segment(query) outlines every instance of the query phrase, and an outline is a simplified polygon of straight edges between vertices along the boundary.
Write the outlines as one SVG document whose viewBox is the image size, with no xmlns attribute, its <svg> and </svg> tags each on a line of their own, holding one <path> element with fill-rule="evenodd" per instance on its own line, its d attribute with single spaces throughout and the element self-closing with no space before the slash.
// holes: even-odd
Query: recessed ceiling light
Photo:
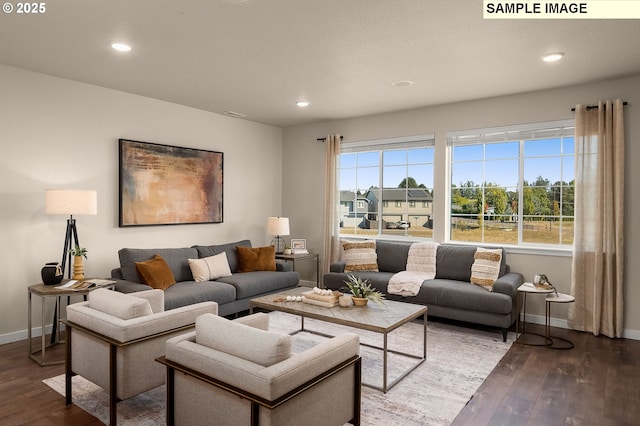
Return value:
<svg viewBox="0 0 640 426">
<path fill-rule="evenodd" d="M 392 83 L 392 86 L 397 87 L 407 87 L 413 85 L 413 82 L 408 80 L 402 80 L 400 81 L 396 81 Z"/>
<path fill-rule="evenodd" d="M 299 101 L 295 104 L 299 107 L 304 108 L 308 106 L 309 106 L 310 103 L 307 101 Z"/>
<path fill-rule="evenodd" d="M 543 56 L 542 55 L 542 60 L 546 62 L 553 62 L 562 59 L 565 54 L 564 52 L 552 52 L 554 53 L 547 54 Z"/>
<path fill-rule="evenodd" d="M 132 50 L 132 47 L 129 45 L 124 43 L 118 42 L 113 42 L 112 44 L 111 42 L 111 47 L 116 50 L 122 52 L 128 52 Z"/>
</svg>

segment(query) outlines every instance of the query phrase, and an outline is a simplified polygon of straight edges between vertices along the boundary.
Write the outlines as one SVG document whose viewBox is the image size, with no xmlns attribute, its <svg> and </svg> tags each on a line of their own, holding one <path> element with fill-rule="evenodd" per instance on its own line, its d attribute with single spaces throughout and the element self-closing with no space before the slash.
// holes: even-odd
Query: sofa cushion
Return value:
<svg viewBox="0 0 640 426">
<path fill-rule="evenodd" d="M 477 246 L 468 245 L 444 244 L 438 246 L 436 257 L 436 278 L 447 279 L 470 282 L 471 277 L 471 268 L 475 260 L 475 254 Z M 499 276 L 503 275 L 507 272 L 506 259 L 506 253 L 502 247 L 502 256 L 500 266 L 500 271 Z"/>
<path fill-rule="evenodd" d="M 343 251 L 343 259 L 346 263 L 345 268 L 345 272 L 374 271 L 378 271 L 376 247 L 376 241 L 342 241 L 341 243 Z"/>
<path fill-rule="evenodd" d="M 149 300 L 118 292 L 106 289 L 97 289 L 89 293 L 89 297 L 88 306 L 93 309 L 125 320 L 151 315 L 153 313 Z"/>
<path fill-rule="evenodd" d="M 513 306 L 513 300 L 509 295 L 487 291 L 475 285 L 465 282 L 451 280 L 435 279 L 425 281 L 419 293 L 415 298 L 415 302 L 427 305 L 432 305 L 443 306 L 465 310 L 483 312 L 502 315 L 507 315 L 511 313 Z"/>
<path fill-rule="evenodd" d="M 235 287 L 229 284 L 215 281 L 205 281 L 197 283 L 193 281 L 183 281 L 177 283 L 165 290 L 165 302 L 164 300 L 165 310 L 174 309 L 182 306 L 191 305 L 197 303 L 211 301 L 215 302 L 219 305 L 232 302 L 236 300 L 236 291 Z"/>
<path fill-rule="evenodd" d="M 411 244 L 407 242 L 400 242 L 377 240 L 376 243 L 377 261 L 378 269 L 380 271 L 396 273 L 403 271 L 406 269 L 408 254 Z"/>
<path fill-rule="evenodd" d="M 474 256 L 474 261 L 471 274 L 470 282 L 487 290 L 491 291 L 494 283 L 498 277 L 502 256 L 502 249 L 489 249 L 478 247 Z"/>
<path fill-rule="evenodd" d="M 238 272 L 267 271 L 276 271 L 275 254 L 275 246 L 270 246 L 253 248 L 238 246 L 237 248 L 238 262 Z"/>
<path fill-rule="evenodd" d="M 253 272 L 237 273 L 227 277 L 222 277 L 217 281 L 230 284 L 234 286 L 236 290 L 236 299 L 244 299 L 287 288 L 296 287 L 299 282 L 299 277 L 297 272 L 251 271 Z"/>
<path fill-rule="evenodd" d="M 291 356 L 292 338 L 288 335 L 280 333 L 265 331 L 211 314 L 203 314 L 196 319 L 196 343 L 249 361 L 267 367 L 285 360 Z"/>
<path fill-rule="evenodd" d="M 218 245 L 207 245 L 209 246 L 197 245 L 192 246 L 197 250 L 199 258 L 207 257 L 224 252 L 226 253 L 230 269 L 232 273 L 238 272 L 238 261 L 236 248 L 239 246 L 246 247 L 252 247 L 250 240 L 240 240 L 240 241 Z"/>
<path fill-rule="evenodd" d="M 176 281 L 171 270 L 165 260 L 160 255 L 156 255 L 151 259 L 146 261 L 136 262 L 135 263 L 138 274 L 142 283 L 146 284 L 154 288 L 163 290 L 176 283 Z"/>
<path fill-rule="evenodd" d="M 195 282 L 207 281 L 231 275 L 226 253 L 222 251 L 222 253 L 200 259 L 188 259 L 189 265 Z"/>
<path fill-rule="evenodd" d="M 192 281 L 191 271 L 188 264 L 188 258 L 198 258 L 198 251 L 194 248 L 170 248 L 148 249 L 124 248 L 118 251 L 122 276 L 125 280 L 138 283 L 141 282 L 134 263 L 151 259 L 157 254 L 163 257 L 169 266 L 176 281 Z"/>
</svg>

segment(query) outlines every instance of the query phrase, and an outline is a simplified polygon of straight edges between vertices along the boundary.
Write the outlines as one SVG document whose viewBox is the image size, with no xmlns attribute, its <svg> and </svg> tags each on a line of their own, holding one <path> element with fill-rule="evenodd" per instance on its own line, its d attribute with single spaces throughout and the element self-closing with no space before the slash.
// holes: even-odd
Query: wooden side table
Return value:
<svg viewBox="0 0 640 426">
<path fill-rule="evenodd" d="M 61 320 L 61 299 L 65 296 L 85 296 L 91 291 L 97 288 L 107 288 L 114 289 L 116 284 L 112 284 L 81 290 L 63 289 L 59 289 L 54 285 L 37 284 L 28 287 L 28 357 L 42 366 L 61 364 L 65 362 L 64 360 L 46 361 L 46 349 L 56 344 L 61 343 L 59 327 L 55 323 L 52 333 L 51 343 L 47 346 L 45 336 L 45 308 L 47 299 L 52 298 L 56 298 L 55 317 L 54 322 Z M 32 335 L 32 301 L 33 295 L 41 297 L 41 325 L 40 348 L 33 348 Z M 63 280 L 62 285 L 69 280 Z M 41 356 L 35 356 L 39 352 Z"/>
<path fill-rule="evenodd" d="M 516 302 L 517 304 L 516 309 L 517 313 L 516 320 L 516 338 L 514 342 L 532 346 L 548 346 L 551 342 L 547 336 L 538 333 L 526 332 L 526 314 L 527 294 L 542 294 L 547 295 L 554 292 L 554 290 L 537 288 L 530 283 L 525 283 L 518 287 L 518 296 L 523 295 L 523 302 L 522 307 L 523 311 L 522 331 L 520 331 L 520 312 L 521 308 L 518 304 L 520 297 L 517 297 Z M 544 339 L 540 342 L 525 341 L 524 339 L 520 339 L 526 335 L 538 336 Z M 521 335 L 518 335 L 519 331 Z"/>
<path fill-rule="evenodd" d="M 545 336 L 548 342 L 547 347 L 554 349 L 572 349 L 574 346 L 573 342 L 567 339 L 550 335 L 550 309 L 551 303 L 571 303 L 575 302 L 575 297 L 573 296 L 561 293 L 548 295 L 545 299 L 546 305 L 545 328 Z"/>
<path fill-rule="evenodd" d="M 296 261 L 305 260 L 316 260 L 316 286 L 320 288 L 320 265 L 319 254 L 315 253 L 308 253 L 306 254 L 293 254 L 289 255 L 281 254 L 276 254 L 276 259 L 283 260 L 287 262 L 291 261 L 293 270 L 294 272 L 296 269 Z"/>
</svg>

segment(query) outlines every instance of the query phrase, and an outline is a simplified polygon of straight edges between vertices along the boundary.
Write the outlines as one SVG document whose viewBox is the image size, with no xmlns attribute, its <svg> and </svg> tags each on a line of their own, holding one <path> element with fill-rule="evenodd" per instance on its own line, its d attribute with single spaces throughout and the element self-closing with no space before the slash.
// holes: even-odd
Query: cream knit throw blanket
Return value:
<svg viewBox="0 0 640 426">
<path fill-rule="evenodd" d="M 413 296 L 417 295 L 424 280 L 434 279 L 436 274 L 436 255 L 438 243 L 434 242 L 421 242 L 412 244 L 409 249 L 407 261 L 406 270 L 395 274 L 390 278 L 387 291 L 391 294 L 395 294 L 405 296 Z"/>
</svg>

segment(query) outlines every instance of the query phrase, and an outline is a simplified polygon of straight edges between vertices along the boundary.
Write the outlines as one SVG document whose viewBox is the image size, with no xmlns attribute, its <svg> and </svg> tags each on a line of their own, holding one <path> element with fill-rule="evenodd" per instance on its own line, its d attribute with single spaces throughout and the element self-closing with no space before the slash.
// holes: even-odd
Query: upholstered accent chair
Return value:
<svg viewBox="0 0 640 426">
<path fill-rule="evenodd" d="M 69 305 L 67 309 L 67 318 L 63 322 L 66 327 L 66 404 L 72 404 L 72 376 L 79 375 L 109 391 L 110 405 L 110 424 L 115 425 L 117 421 L 117 402 L 131 397 L 164 384 L 166 375 L 163 367 L 154 360 L 165 353 L 165 340 L 193 329 L 197 317 L 204 314 L 217 315 L 217 303 L 205 302 L 170 310 L 164 312 L 164 292 L 157 289 L 139 292 L 134 295 L 121 293 L 105 289 L 98 289 L 89 293 L 88 301 Z"/>
<path fill-rule="evenodd" d="M 167 367 L 167 425 L 175 425 L 292 425 L 343 425 L 348 422 L 360 425 L 361 377 L 361 359 L 359 355 L 359 337 L 346 332 L 299 353 L 291 353 L 292 340 L 290 335 L 268 331 L 269 316 L 263 312 L 232 320 L 208 314 L 198 317 L 195 331 L 168 340 L 166 344 L 166 356 L 157 359 Z"/>
</svg>

